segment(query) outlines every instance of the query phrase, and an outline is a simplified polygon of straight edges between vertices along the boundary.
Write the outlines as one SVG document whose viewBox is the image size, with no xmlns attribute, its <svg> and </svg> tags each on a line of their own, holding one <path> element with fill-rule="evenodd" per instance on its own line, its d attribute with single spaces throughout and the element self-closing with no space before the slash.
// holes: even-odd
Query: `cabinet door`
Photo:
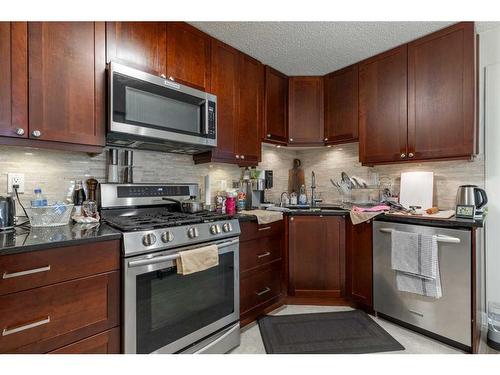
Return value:
<svg viewBox="0 0 500 375">
<path fill-rule="evenodd" d="M 263 84 L 264 74 L 263 65 L 258 61 L 245 54 L 240 54 L 239 63 L 239 86 L 238 115 L 236 139 L 237 150 L 236 151 L 236 158 L 239 159 L 238 164 L 243 165 L 257 165 L 261 155 L 261 134 L 263 102 Z"/>
<path fill-rule="evenodd" d="M 349 221 L 347 228 L 347 245 L 348 257 L 347 262 L 349 269 L 347 273 L 349 278 L 346 284 L 349 284 L 352 300 L 357 303 L 361 304 L 362 308 L 373 309 L 372 294 L 372 282 L 373 274 L 372 251 L 372 225 L 371 221 L 354 225 Z"/>
<path fill-rule="evenodd" d="M 107 62 L 115 61 L 155 75 L 166 75 L 167 71 L 166 66 L 167 27 L 165 22 L 106 22 Z"/>
<path fill-rule="evenodd" d="M 291 77 L 289 80 L 289 116 L 288 143 L 291 145 L 313 145 L 322 144 L 324 138 L 323 77 Z"/>
<path fill-rule="evenodd" d="M 112 329 L 84 339 L 68 345 L 50 352 L 49 354 L 120 354 L 120 327 L 116 327 Z"/>
<path fill-rule="evenodd" d="M 235 162 L 235 144 L 237 117 L 238 87 L 238 78 L 239 52 L 233 48 L 225 44 L 214 39 L 212 40 L 211 55 L 211 92 L 217 96 L 217 148 L 212 153 L 214 158 Z"/>
<path fill-rule="evenodd" d="M 359 145 L 360 161 L 365 164 L 389 162 L 405 160 L 407 153 L 407 46 L 404 45 L 359 63 Z"/>
<path fill-rule="evenodd" d="M 475 130 L 475 71 L 474 67 L 475 55 L 474 43 L 475 39 L 473 22 L 463 22 L 409 43 L 408 52 L 408 157 L 415 159 L 425 159 L 463 157 L 471 156 L 474 152 Z"/>
<path fill-rule="evenodd" d="M 324 82 L 325 98 L 325 143 L 330 144 L 351 142 L 358 139 L 358 65 L 354 65 L 325 76 Z"/>
<path fill-rule="evenodd" d="M 0 135 L 14 137 L 27 138 L 28 134 L 28 110 L 27 87 L 27 22 L 0 22 L 0 129 Z"/>
<path fill-rule="evenodd" d="M 103 23 L 85 22 L 33 22 L 28 25 L 29 51 L 29 119 L 30 137 L 41 140 L 56 141 L 100 146 L 104 145 L 105 113 L 105 28 Z"/>
<path fill-rule="evenodd" d="M 288 77 L 267 65 L 265 68 L 265 102 L 264 115 L 265 117 L 264 140 L 281 143 L 287 143 L 287 137 L 288 85 Z"/>
<path fill-rule="evenodd" d="M 210 89 L 210 46 L 211 39 L 208 35 L 185 23 L 181 22 L 168 23 L 167 30 L 167 75 L 176 81 L 207 91 Z"/>
<path fill-rule="evenodd" d="M 339 297 L 343 294 L 344 286 L 344 241 L 344 218 L 332 216 L 294 216 L 289 219 L 289 276 L 290 294 L 297 297 Z"/>
</svg>

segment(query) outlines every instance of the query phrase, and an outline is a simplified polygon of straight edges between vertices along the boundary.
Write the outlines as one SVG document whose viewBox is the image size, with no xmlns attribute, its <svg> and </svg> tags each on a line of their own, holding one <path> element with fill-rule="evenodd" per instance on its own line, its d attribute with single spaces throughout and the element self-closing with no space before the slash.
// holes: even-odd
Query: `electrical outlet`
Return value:
<svg viewBox="0 0 500 375">
<path fill-rule="evenodd" d="M 24 193 L 24 174 L 22 173 L 8 173 L 8 183 L 7 192 L 12 194 L 13 190 L 14 192 L 13 185 L 19 185 L 18 190 L 17 188 L 18 193 Z"/>
</svg>

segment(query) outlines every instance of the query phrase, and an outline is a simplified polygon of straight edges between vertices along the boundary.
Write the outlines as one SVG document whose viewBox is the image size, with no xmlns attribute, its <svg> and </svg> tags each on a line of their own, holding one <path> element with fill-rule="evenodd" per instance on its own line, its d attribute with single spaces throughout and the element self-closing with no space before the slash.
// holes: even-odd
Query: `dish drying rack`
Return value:
<svg viewBox="0 0 500 375">
<path fill-rule="evenodd" d="M 347 207 L 351 207 L 355 205 L 362 206 L 373 206 L 379 204 L 384 200 L 384 194 L 388 189 L 387 187 L 379 184 L 367 185 L 363 179 L 363 183 L 358 182 L 356 177 L 350 178 L 343 171 L 343 179 L 339 182 L 335 182 L 332 178 L 330 181 L 333 187 L 337 189 L 341 197 L 342 204 Z M 354 183 L 351 179 L 354 179 Z"/>
</svg>

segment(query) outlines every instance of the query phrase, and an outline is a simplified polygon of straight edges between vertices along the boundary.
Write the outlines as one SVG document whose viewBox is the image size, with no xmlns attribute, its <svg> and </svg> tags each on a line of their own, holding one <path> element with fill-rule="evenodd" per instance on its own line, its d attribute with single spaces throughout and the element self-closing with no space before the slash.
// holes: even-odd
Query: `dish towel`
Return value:
<svg viewBox="0 0 500 375">
<path fill-rule="evenodd" d="M 218 248 L 216 244 L 208 246 L 180 252 L 180 257 L 176 260 L 177 272 L 178 274 L 187 275 L 205 270 L 218 265 L 219 261 Z"/>
<path fill-rule="evenodd" d="M 258 224 L 260 225 L 265 224 L 270 224 L 270 223 L 283 220 L 283 212 L 264 210 L 252 210 L 248 211 L 242 211 L 241 214 L 246 215 L 251 215 L 256 216 Z"/>
<path fill-rule="evenodd" d="M 396 271 L 396 281 L 398 290 L 418 294 L 435 298 L 440 298 L 442 294 L 438 260 L 438 245 L 436 236 L 414 233 L 402 232 L 393 230 L 391 237 L 391 268 Z"/>
<path fill-rule="evenodd" d="M 373 207 L 365 208 L 363 207 L 353 206 L 350 213 L 351 222 L 355 225 L 365 222 L 370 220 L 376 216 L 381 214 L 390 209 L 387 205 L 379 205 Z"/>
</svg>

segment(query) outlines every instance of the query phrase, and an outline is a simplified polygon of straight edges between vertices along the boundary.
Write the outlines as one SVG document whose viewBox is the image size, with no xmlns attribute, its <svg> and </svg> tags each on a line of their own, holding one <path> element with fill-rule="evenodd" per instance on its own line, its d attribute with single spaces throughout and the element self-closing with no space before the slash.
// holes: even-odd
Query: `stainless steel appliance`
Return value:
<svg viewBox="0 0 500 375">
<path fill-rule="evenodd" d="M 198 213 L 178 213 L 178 205 L 162 198 L 171 198 L 181 200 L 193 195 L 199 187 L 195 184 L 101 184 L 102 216 L 107 223 L 123 232 L 123 258 L 124 290 L 123 313 L 123 346 L 125 353 L 225 353 L 239 344 L 239 238 L 240 230 L 238 221 L 227 216 L 205 211 Z M 212 244 L 217 245 L 219 253 L 219 265 L 190 275 L 177 275 L 176 260 L 182 251 Z"/>
<path fill-rule="evenodd" d="M 109 66 L 109 126 L 106 143 L 116 146 L 180 153 L 194 154 L 208 150 L 217 145 L 216 106 L 217 96 L 177 83 L 164 77 L 159 77 L 122 65 L 112 62 Z"/>
<path fill-rule="evenodd" d="M 6 197 L 0 196 L 0 231 L 9 230 L 13 229 L 15 224 L 15 200 L 11 197 Z"/>
<path fill-rule="evenodd" d="M 465 350 L 470 350 L 472 345 L 471 330 L 472 325 L 471 316 L 471 230 L 464 230 L 405 224 L 380 221 L 374 221 L 373 226 L 373 278 L 374 310 L 378 313 L 417 328 L 440 339 Z M 391 234 L 392 230 L 407 232 L 428 234 L 437 236 L 439 256 L 439 263 L 443 295 L 440 299 L 436 299 L 415 294 L 399 291 L 396 286 L 396 273 L 391 267 Z"/>
<path fill-rule="evenodd" d="M 486 194 L 485 190 L 475 185 L 460 185 L 457 191 L 456 202 L 457 205 L 470 205 L 475 207 L 477 213 L 482 213 L 484 208 L 488 202 L 487 194 Z"/>
</svg>

